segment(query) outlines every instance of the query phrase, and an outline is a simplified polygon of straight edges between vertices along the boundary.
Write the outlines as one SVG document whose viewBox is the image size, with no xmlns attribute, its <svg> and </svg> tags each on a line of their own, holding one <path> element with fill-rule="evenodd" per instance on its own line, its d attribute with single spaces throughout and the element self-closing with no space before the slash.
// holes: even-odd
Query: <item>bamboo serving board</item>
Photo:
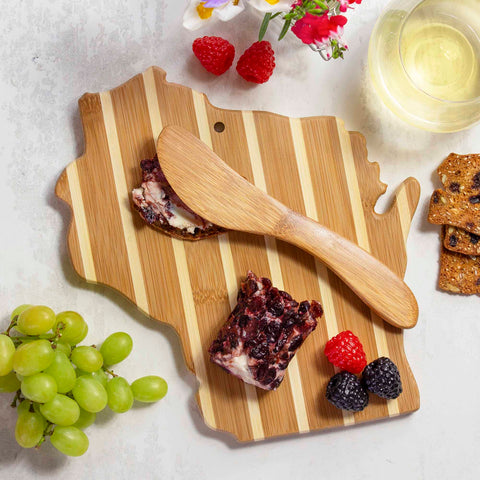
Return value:
<svg viewBox="0 0 480 480">
<path fill-rule="evenodd" d="M 387 187 L 379 181 L 379 166 L 368 161 L 365 140 L 361 134 L 347 131 L 342 121 L 331 116 L 295 119 L 264 112 L 222 110 L 211 105 L 205 96 L 185 87 L 166 82 L 164 70 L 153 67 L 112 91 L 85 95 L 79 101 L 86 145 L 85 154 L 67 167 L 57 183 L 56 194 L 71 206 L 72 217 L 68 234 L 68 246 L 75 271 L 89 282 L 108 285 L 125 295 L 147 315 L 173 326 L 180 336 L 187 365 L 200 381 L 196 399 L 206 423 L 211 428 L 229 432 L 242 442 L 349 425 L 411 412 L 419 408 L 419 393 L 404 352 L 402 332 L 386 324 L 372 313 L 339 279 L 311 256 L 292 246 L 273 239 L 235 232 L 195 242 L 173 239 L 145 225 L 131 206 L 130 191 L 141 183 L 140 160 L 153 157 L 157 137 L 165 125 L 179 125 L 189 130 L 207 144 L 236 171 L 287 206 L 320 222 L 369 251 L 403 277 L 407 261 L 405 243 L 419 197 L 419 185 L 415 179 L 408 178 L 398 190 L 391 208 L 381 216 L 373 211 L 378 198 Z M 209 361 L 207 349 L 234 306 L 239 283 L 250 268 L 258 275 L 270 277 L 276 286 L 289 292 L 296 300 L 315 299 L 322 303 L 326 313 L 289 366 L 286 378 L 277 391 L 267 392 L 245 384 Z M 331 406 L 324 397 L 325 387 L 335 370 L 322 353 L 325 343 L 332 335 L 348 328 L 360 337 L 370 362 L 380 356 L 388 356 L 399 366 L 405 392 L 396 400 L 385 401 L 372 394 L 368 408 L 356 414 L 345 413 Z"/>
</svg>

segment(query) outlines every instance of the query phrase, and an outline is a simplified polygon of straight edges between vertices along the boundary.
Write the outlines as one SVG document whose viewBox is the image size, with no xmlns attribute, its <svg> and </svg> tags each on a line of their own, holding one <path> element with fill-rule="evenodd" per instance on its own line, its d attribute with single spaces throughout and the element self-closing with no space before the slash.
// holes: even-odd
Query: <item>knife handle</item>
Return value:
<svg viewBox="0 0 480 480">
<path fill-rule="evenodd" d="M 384 264 L 360 247 L 316 222 L 290 210 L 276 229 L 275 236 L 297 246 L 315 256 L 320 260 L 357 294 L 370 308 L 389 324 L 399 328 L 411 328 L 416 325 L 418 318 L 418 305 L 414 295 L 405 282 L 394 273 Z"/>
</svg>

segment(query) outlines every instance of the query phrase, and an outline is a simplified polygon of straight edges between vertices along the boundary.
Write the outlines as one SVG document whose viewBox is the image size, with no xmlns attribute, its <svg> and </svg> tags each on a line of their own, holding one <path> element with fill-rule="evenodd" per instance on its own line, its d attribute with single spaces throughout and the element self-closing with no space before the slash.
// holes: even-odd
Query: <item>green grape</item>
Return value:
<svg viewBox="0 0 480 480">
<path fill-rule="evenodd" d="M 98 370 L 102 367 L 103 363 L 103 358 L 100 352 L 96 348 L 88 346 L 80 346 L 73 349 L 71 356 L 71 362 L 77 366 L 81 370 L 90 373 Z"/>
<path fill-rule="evenodd" d="M 167 382 L 163 378 L 156 376 L 145 376 L 134 381 L 131 386 L 134 397 L 137 401 L 148 403 L 155 402 L 161 399 L 167 394 L 168 388 Z"/>
<path fill-rule="evenodd" d="M 89 374 L 92 378 L 99 382 L 106 388 L 107 383 L 109 378 L 105 371 L 102 369 L 100 369 L 96 371 Z"/>
<path fill-rule="evenodd" d="M 26 343 L 18 347 L 14 355 L 13 364 L 14 371 L 21 375 L 28 376 L 38 373 L 46 369 L 52 363 L 54 356 L 54 352 L 49 341 L 44 339 Z"/>
<path fill-rule="evenodd" d="M 80 413 L 80 408 L 76 401 L 62 394 L 56 394 L 52 400 L 44 404 L 40 405 L 40 411 L 44 417 L 52 423 L 62 426 L 66 426 L 73 425 L 78 420 Z"/>
<path fill-rule="evenodd" d="M 126 380 L 121 377 L 115 377 L 107 383 L 106 389 L 108 396 L 108 405 L 111 410 L 117 413 L 123 413 L 127 411 L 132 407 L 134 400 L 132 389 Z"/>
<path fill-rule="evenodd" d="M 37 413 L 41 414 L 40 406 L 43 405 L 35 402 L 32 402 L 33 410 Z"/>
<path fill-rule="evenodd" d="M 87 412 L 87 411 L 81 408 L 80 409 L 80 414 L 79 418 L 75 424 L 73 424 L 73 426 L 82 430 L 86 429 L 87 428 L 95 422 L 96 418 L 96 413 L 91 412 Z"/>
<path fill-rule="evenodd" d="M 103 343 L 100 349 L 100 353 L 103 355 L 105 365 L 113 365 L 121 362 L 128 357 L 132 350 L 133 344 L 131 337 L 126 333 L 120 331 L 109 336 Z"/>
<path fill-rule="evenodd" d="M 15 431 L 15 437 L 18 444 L 24 448 L 31 448 L 36 446 L 42 438 L 46 425 L 45 419 L 40 414 L 27 411 L 18 416 Z"/>
<path fill-rule="evenodd" d="M 43 306 L 33 306 L 21 312 L 17 320 L 17 326 L 20 331 L 28 335 L 39 335 L 48 332 L 53 326 L 55 322 L 55 313 L 49 307 Z"/>
<path fill-rule="evenodd" d="M 13 368 L 13 358 L 15 351 L 15 346 L 11 338 L 6 335 L 0 333 L 0 376 L 4 376 L 11 372 Z"/>
<path fill-rule="evenodd" d="M 15 317 L 19 315 L 24 311 L 33 306 L 34 305 L 28 304 L 22 304 L 14 309 L 10 317 L 11 321 L 13 321 Z"/>
<path fill-rule="evenodd" d="M 50 375 L 46 373 L 39 373 L 31 376 L 25 377 L 21 384 L 21 390 L 23 395 L 28 399 L 35 402 L 42 403 L 48 402 L 54 398 L 57 392 L 57 385 L 55 379 Z"/>
<path fill-rule="evenodd" d="M 60 342 L 60 341 L 56 343 L 56 349 L 54 350 L 62 352 L 68 357 L 70 357 L 71 351 L 71 347 L 68 343 L 62 342 Z"/>
<path fill-rule="evenodd" d="M 72 391 L 73 396 L 80 406 L 82 408 L 89 412 L 96 413 L 102 410 L 106 407 L 108 400 L 108 396 L 106 390 L 101 383 L 89 376 L 81 376 L 77 378 L 75 386 Z"/>
<path fill-rule="evenodd" d="M 84 376 L 90 377 L 99 382 L 103 385 L 105 389 L 109 378 L 108 376 L 103 369 L 100 369 L 94 372 L 88 373 L 90 372 L 85 372 L 79 369 L 76 369 L 76 375 L 77 377 Z"/>
<path fill-rule="evenodd" d="M 34 305 L 29 304 L 25 304 L 18 306 L 12 313 L 10 318 L 12 322 L 16 317 L 17 317 L 24 311 L 29 308 L 33 306 Z M 16 324 L 14 328 L 19 332 L 24 334 L 24 333 Z"/>
<path fill-rule="evenodd" d="M 60 427 L 56 426 L 50 440 L 53 446 L 62 453 L 68 456 L 78 457 L 84 454 L 88 450 L 89 444 L 88 437 L 79 429 L 73 426 L 65 427 Z"/>
<path fill-rule="evenodd" d="M 68 311 L 57 314 L 55 323 L 53 328 L 54 332 L 58 328 L 60 323 L 65 327 L 61 331 L 61 340 L 71 345 L 75 345 L 81 342 L 86 336 L 88 332 L 88 327 L 82 316 L 75 312 L 71 311 Z"/>
<path fill-rule="evenodd" d="M 53 377 L 57 385 L 57 391 L 64 394 L 69 392 L 74 387 L 76 380 L 76 375 L 75 370 L 65 353 L 57 350 L 54 354 L 54 358 L 51 364 L 45 371 L 45 373 Z"/>
<path fill-rule="evenodd" d="M 15 374 L 17 378 L 21 383 L 25 377 L 26 376 L 21 375 L 17 373 Z"/>
<path fill-rule="evenodd" d="M 11 393 L 16 391 L 20 389 L 20 382 L 13 371 L 11 372 L 5 376 L 1 376 L 0 379 L 0 393 Z"/>
<path fill-rule="evenodd" d="M 30 406 L 32 405 L 31 401 L 27 400 L 23 400 L 17 407 L 17 415 L 19 416 L 22 414 L 30 411 Z"/>
</svg>

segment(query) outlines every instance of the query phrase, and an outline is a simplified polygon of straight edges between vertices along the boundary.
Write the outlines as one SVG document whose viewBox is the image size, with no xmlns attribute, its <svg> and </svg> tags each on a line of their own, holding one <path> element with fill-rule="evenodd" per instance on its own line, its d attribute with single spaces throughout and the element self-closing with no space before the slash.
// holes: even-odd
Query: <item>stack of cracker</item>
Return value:
<svg viewBox="0 0 480 480">
<path fill-rule="evenodd" d="M 437 170 L 445 190 L 435 190 L 431 199 L 428 219 L 430 223 L 443 225 L 441 236 L 443 241 L 440 262 L 439 288 L 450 292 L 466 294 L 480 294 L 480 155 L 459 155 L 451 153 Z"/>
</svg>

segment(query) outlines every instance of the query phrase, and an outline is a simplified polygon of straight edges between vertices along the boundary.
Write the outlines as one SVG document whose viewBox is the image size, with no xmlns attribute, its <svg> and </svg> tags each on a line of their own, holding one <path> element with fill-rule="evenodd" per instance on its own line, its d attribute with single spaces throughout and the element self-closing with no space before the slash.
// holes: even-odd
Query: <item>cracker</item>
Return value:
<svg viewBox="0 0 480 480">
<path fill-rule="evenodd" d="M 440 262 L 439 289 L 454 293 L 471 295 L 474 294 L 480 294 L 480 257 L 469 256 L 447 250 L 446 248 L 442 247 Z"/>
<path fill-rule="evenodd" d="M 460 253 L 467 255 L 480 256 L 480 236 L 459 228 L 458 227 L 446 226 L 443 236 L 442 235 L 444 247 L 451 251 Z"/>
<path fill-rule="evenodd" d="M 445 190 L 436 190 L 431 197 L 428 219 L 430 223 L 455 226 L 480 236 L 480 155 L 460 155 L 452 153 L 447 158 L 440 166 L 437 171 L 444 186 Z"/>
</svg>

